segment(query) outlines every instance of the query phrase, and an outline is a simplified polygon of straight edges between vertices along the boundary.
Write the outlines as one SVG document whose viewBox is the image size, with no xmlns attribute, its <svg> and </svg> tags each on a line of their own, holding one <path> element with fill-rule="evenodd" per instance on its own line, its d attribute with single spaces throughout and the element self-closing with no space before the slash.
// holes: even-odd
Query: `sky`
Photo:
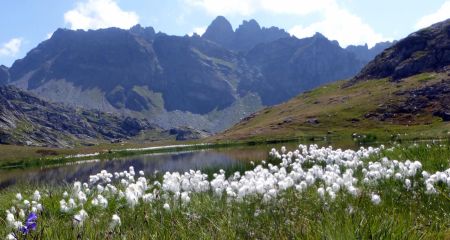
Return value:
<svg viewBox="0 0 450 240">
<path fill-rule="evenodd" d="M 219 15 L 225 16 L 235 29 L 245 20 L 255 19 L 264 27 L 276 26 L 284 29 L 299 38 L 308 37 L 319 31 L 331 40 L 337 40 L 342 46 L 367 44 L 371 46 L 378 42 L 390 40 L 398 40 L 419 29 L 450 17 L 450 0 L 290 0 L 38 0 L 4 0 L 0 9 L 0 63 L 9 67 L 16 60 L 24 57 L 26 53 L 50 37 L 57 28 L 79 29 L 83 30 L 116 27 L 127 29 L 139 23 L 143 26 L 152 26 L 158 31 L 173 35 L 182 35 L 195 33 L 202 34 L 213 19 Z"/>
</svg>

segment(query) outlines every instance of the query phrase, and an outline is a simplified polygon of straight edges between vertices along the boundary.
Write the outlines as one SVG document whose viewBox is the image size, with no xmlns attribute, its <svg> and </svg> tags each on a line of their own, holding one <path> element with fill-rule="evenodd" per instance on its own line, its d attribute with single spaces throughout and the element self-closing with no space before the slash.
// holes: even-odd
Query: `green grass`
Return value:
<svg viewBox="0 0 450 240">
<path fill-rule="evenodd" d="M 343 87 L 347 81 L 340 81 L 323 86 L 302 94 L 285 103 L 262 110 L 252 119 L 241 122 L 230 129 L 210 138 L 213 140 L 257 140 L 273 138 L 295 138 L 315 136 L 325 138 L 348 138 L 354 133 L 376 136 L 380 140 L 389 140 L 395 138 L 399 138 L 404 140 L 446 138 L 450 138 L 450 123 L 444 122 L 438 117 L 433 116 L 432 112 L 425 112 L 405 120 L 401 118 L 384 121 L 364 117 L 368 113 L 375 112 L 379 106 L 383 106 L 395 104 L 405 100 L 405 96 L 397 92 L 408 91 L 429 85 L 435 84 L 446 78 L 446 74 L 436 73 L 424 73 L 404 79 L 399 82 L 392 82 L 387 79 L 382 79 L 359 82 L 349 87 Z M 312 124 L 307 121 L 312 118 L 317 119 L 318 123 Z M 423 111 L 432 111 L 428 109 Z"/>
<path fill-rule="evenodd" d="M 122 200 L 110 202 L 107 210 L 100 210 L 89 204 L 84 207 L 90 215 L 83 227 L 73 227 L 71 215 L 59 212 L 59 201 L 66 186 L 56 187 L 37 187 L 45 196 L 43 200 L 45 210 L 39 217 L 38 228 L 32 239 L 187 239 L 450 239 L 450 202 L 448 189 L 437 195 L 426 195 L 423 190 L 406 191 L 399 182 L 391 180 L 381 182 L 377 187 L 367 187 L 360 196 L 355 198 L 345 194 L 339 194 L 335 201 L 325 201 L 319 198 L 314 187 L 301 194 L 293 190 L 283 193 L 278 202 L 264 203 L 259 199 L 250 197 L 241 203 L 236 202 L 228 203 L 225 198 L 214 197 L 209 193 L 199 193 L 192 196 L 192 200 L 186 207 L 177 202 L 170 202 L 171 212 L 162 209 L 163 201 L 157 201 L 151 204 L 141 204 L 130 211 Z M 406 160 L 422 160 L 424 170 L 431 172 L 448 168 L 450 164 L 450 145 L 430 144 L 432 145 L 400 145 L 392 151 L 383 151 L 380 155 L 367 159 L 367 161 L 385 156 L 391 159 Z M 0 192 L 0 222 L 4 222 L 4 211 L 10 207 L 15 193 L 20 191 L 25 195 L 31 195 L 34 190 L 33 186 L 17 186 Z M 115 229 L 109 229 L 109 222 L 113 214 L 117 214 L 121 217 L 122 225 Z M 380 205 L 372 204 L 367 192 L 376 191 L 383 197 Z M 4 237 L 10 231 L 0 224 L 0 237 Z M 250 166 L 234 167 L 228 171 L 243 171 Z M 210 174 L 216 169 L 210 169 Z"/>
</svg>

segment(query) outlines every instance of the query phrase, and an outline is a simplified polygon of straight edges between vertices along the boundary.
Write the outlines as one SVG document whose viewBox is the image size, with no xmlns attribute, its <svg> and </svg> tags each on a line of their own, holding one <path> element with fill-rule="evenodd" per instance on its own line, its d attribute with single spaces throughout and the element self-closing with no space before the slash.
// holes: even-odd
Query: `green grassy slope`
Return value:
<svg viewBox="0 0 450 240">
<path fill-rule="evenodd" d="M 343 87 L 347 81 L 341 81 L 320 87 L 312 91 L 302 94 L 287 102 L 279 105 L 267 108 L 242 121 L 228 130 L 212 138 L 219 141 L 236 140 L 259 140 L 279 138 L 293 138 L 317 136 L 340 137 L 350 137 L 353 133 L 374 135 L 379 138 L 391 138 L 401 136 L 408 138 L 425 138 L 446 137 L 450 136 L 450 122 L 445 122 L 439 117 L 434 116 L 432 111 L 436 111 L 431 107 L 426 107 L 414 113 L 401 113 L 392 118 L 383 121 L 375 118 L 367 117 L 369 113 L 380 112 L 380 108 L 393 107 L 404 104 L 409 98 L 413 98 L 412 91 L 438 85 L 450 79 L 448 73 L 441 73 L 431 72 L 417 75 L 394 82 L 384 79 L 372 80 L 359 82 L 349 87 Z"/>
</svg>

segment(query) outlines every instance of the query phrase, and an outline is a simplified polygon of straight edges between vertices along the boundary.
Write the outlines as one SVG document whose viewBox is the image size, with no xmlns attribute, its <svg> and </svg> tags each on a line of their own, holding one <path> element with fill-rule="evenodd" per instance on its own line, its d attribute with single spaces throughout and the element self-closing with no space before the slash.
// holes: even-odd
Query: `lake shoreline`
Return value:
<svg viewBox="0 0 450 240">
<path fill-rule="evenodd" d="M 0 159 L 0 170 L 46 166 L 96 159 L 102 160 L 107 159 L 112 159 L 129 156 L 156 153 L 162 153 L 170 151 L 175 152 L 189 150 L 194 150 L 223 148 L 239 146 L 249 146 L 295 142 L 310 143 L 331 143 L 334 141 L 344 142 L 344 144 L 352 145 L 356 143 L 361 145 L 376 144 L 380 144 L 392 142 L 443 141 L 449 141 L 449 139 L 444 137 L 440 138 L 421 138 L 414 136 L 406 137 L 393 140 L 381 138 L 367 138 L 367 135 L 359 135 L 355 138 L 346 138 L 338 136 L 314 136 L 291 138 L 255 139 L 251 139 L 239 141 L 226 141 L 224 140 L 212 142 L 187 142 L 184 144 L 175 144 L 171 143 L 166 145 L 150 144 L 148 146 L 142 145 L 119 145 L 113 144 L 101 145 L 97 148 L 73 149 L 56 149 L 51 152 L 55 156 L 29 157 L 20 157 L 3 160 Z M 18 148 L 12 151 L 32 151 L 39 152 L 46 148 L 34 148 L 22 146 L 14 146 Z M 69 151 L 67 154 L 63 151 Z M 57 152 L 58 150 L 62 153 Z"/>
</svg>

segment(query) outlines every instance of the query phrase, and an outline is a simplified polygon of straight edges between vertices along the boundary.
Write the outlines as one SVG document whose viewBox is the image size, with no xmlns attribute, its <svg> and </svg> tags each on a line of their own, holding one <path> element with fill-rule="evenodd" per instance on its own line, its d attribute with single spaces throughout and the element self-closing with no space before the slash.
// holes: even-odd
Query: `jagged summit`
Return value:
<svg viewBox="0 0 450 240">
<path fill-rule="evenodd" d="M 141 36 L 148 41 L 152 41 L 155 38 L 156 34 L 156 33 L 153 27 L 143 27 L 139 24 L 136 25 L 130 28 L 130 32 L 138 35 Z"/>
<path fill-rule="evenodd" d="M 232 26 L 228 20 L 225 17 L 221 16 L 217 16 L 208 27 L 204 34 L 201 36 L 204 38 L 217 43 L 226 47 L 231 47 L 234 37 L 234 32 Z"/>
<path fill-rule="evenodd" d="M 212 41 L 228 49 L 238 51 L 247 51 L 254 47 L 258 44 L 273 41 L 282 38 L 291 36 L 284 30 L 276 27 L 262 28 L 257 21 L 253 19 L 249 20 L 244 20 L 235 31 L 233 29 L 228 20 L 222 16 L 218 16 L 209 26 L 203 35 L 202 38 Z"/>
<path fill-rule="evenodd" d="M 322 34 L 319 32 L 317 32 L 311 37 L 316 38 L 322 38 L 329 39 L 327 38 Z"/>
</svg>

